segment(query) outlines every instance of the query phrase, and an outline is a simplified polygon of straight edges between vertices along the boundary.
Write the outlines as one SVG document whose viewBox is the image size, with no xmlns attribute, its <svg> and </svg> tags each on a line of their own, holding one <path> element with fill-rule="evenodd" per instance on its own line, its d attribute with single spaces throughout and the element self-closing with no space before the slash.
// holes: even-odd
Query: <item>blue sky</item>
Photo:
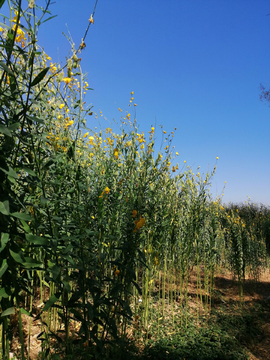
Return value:
<svg viewBox="0 0 270 360">
<path fill-rule="evenodd" d="M 87 93 L 86 102 L 92 103 L 96 112 L 102 111 L 107 120 L 105 126 L 110 126 L 113 119 L 119 121 L 121 115 L 117 109 L 129 110 L 130 91 L 134 91 L 134 99 L 137 104 L 136 118 L 141 130 L 146 133 L 152 125 L 157 125 L 157 144 L 162 141 L 160 125 L 169 132 L 177 128 L 174 139 L 175 150 L 179 152 L 177 159 L 181 167 L 184 161 L 195 169 L 201 165 L 200 173 L 205 173 L 213 168 L 218 157 L 216 174 L 212 181 L 212 194 L 220 195 L 226 180 L 223 202 L 245 202 L 249 196 L 252 202 L 270 205 L 270 103 L 260 102 L 260 84 L 270 87 L 270 14 L 270 1 L 266 0 L 161 0 L 99 0 L 94 18 L 86 39 L 86 47 L 81 54 L 83 71 L 88 73 L 88 82 L 93 91 Z M 66 23 L 77 47 L 83 36 L 96 0 L 57 0 L 50 7 L 52 14 L 58 16 L 41 26 L 38 35 L 39 43 L 54 60 L 64 63 L 70 47 L 62 32 L 67 32 Z M 99 126 L 92 116 L 87 123 L 89 127 Z"/>
</svg>

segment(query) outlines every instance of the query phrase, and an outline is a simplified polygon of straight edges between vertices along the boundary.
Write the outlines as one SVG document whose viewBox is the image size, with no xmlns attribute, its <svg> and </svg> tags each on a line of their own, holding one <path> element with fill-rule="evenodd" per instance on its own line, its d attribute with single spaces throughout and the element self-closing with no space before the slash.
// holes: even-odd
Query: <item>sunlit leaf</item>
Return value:
<svg viewBox="0 0 270 360">
<path fill-rule="evenodd" d="M 4 273 L 5 273 L 8 268 L 7 260 L 5 258 L 2 263 L 2 265 L 0 269 L 0 277 L 1 279 Z"/>
<path fill-rule="evenodd" d="M 1 317 L 3 317 L 11 315 L 15 313 L 15 308 L 13 307 L 11 307 L 7 309 L 2 312 Z"/>
<path fill-rule="evenodd" d="M 9 215 L 9 201 L 7 200 L 3 202 L 0 201 L 0 212 L 5 215 Z"/>
</svg>

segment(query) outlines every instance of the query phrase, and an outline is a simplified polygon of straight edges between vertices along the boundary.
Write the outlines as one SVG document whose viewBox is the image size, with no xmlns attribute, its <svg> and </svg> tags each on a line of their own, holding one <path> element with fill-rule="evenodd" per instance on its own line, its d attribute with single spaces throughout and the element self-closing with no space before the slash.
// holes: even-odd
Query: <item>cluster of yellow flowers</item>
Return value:
<svg viewBox="0 0 270 360">
<path fill-rule="evenodd" d="M 105 195 L 104 194 L 108 195 L 110 191 L 111 190 L 107 187 L 106 187 L 99 197 L 100 198 L 101 198 Z"/>
<path fill-rule="evenodd" d="M 22 27 L 17 26 L 17 22 L 19 25 L 20 21 L 18 23 L 18 13 L 19 12 L 15 11 L 15 15 L 13 18 L 12 22 L 14 22 L 15 23 L 12 28 L 13 31 L 15 31 L 17 27 L 16 37 L 15 38 L 15 42 L 20 43 L 21 43 L 22 47 L 25 47 L 25 41 L 27 40 L 25 34 L 25 32 L 20 28 Z M 4 34 L 2 35 L 4 39 L 7 37 L 8 32 L 7 28 L 3 29 L 5 28 L 0 27 L 0 32 L 1 32 Z"/>
<path fill-rule="evenodd" d="M 136 225 L 134 230 L 133 231 L 133 232 L 137 232 L 140 229 L 145 225 L 145 218 L 142 218 L 140 214 L 140 216 L 139 219 L 135 220 L 134 223 Z"/>
</svg>

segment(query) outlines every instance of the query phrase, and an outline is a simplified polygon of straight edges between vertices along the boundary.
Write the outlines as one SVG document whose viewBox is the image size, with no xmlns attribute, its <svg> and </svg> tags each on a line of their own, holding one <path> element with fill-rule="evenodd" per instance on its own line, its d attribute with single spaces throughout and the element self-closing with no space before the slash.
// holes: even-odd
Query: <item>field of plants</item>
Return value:
<svg viewBox="0 0 270 360">
<path fill-rule="evenodd" d="M 257 333 L 259 322 L 270 318 L 270 301 L 262 301 L 251 308 L 246 302 L 246 290 L 259 293 L 261 276 L 268 277 L 270 246 L 270 209 L 262 205 L 258 206 L 251 203 L 224 206 L 220 198 L 213 199 L 208 188 L 216 169 L 204 175 L 185 164 L 172 165 L 173 159 L 179 156 L 173 145 L 173 129 L 162 130 L 162 145 L 156 140 L 161 134 L 152 126 L 147 134 L 140 132 L 136 120 L 136 105 L 132 91 L 130 95 L 129 112 L 124 113 L 119 107 L 120 124 L 118 134 L 108 127 L 104 129 L 86 128 L 91 118 L 100 117 L 84 101 L 86 92 L 91 90 L 80 65 L 88 31 L 94 22 L 94 10 L 81 43 L 77 46 L 70 40 L 71 49 L 64 67 L 54 62 L 37 41 L 37 31 L 50 17 L 48 0 L 44 9 L 34 1 L 8 0 L 10 13 L 2 15 L 0 30 L 0 227 L 1 236 L 0 257 L 0 339 L 1 359 L 86 359 L 249 359 L 245 348 Z M 237 289 L 233 303 L 222 297 L 228 289 Z M 228 278 L 225 287 L 219 286 L 218 280 L 222 274 Z"/>
</svg>

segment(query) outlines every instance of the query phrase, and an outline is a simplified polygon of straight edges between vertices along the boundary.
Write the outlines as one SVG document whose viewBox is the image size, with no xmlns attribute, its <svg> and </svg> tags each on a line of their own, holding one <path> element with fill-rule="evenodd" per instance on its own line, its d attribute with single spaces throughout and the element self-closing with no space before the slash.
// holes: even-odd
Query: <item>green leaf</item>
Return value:
<svg viewBox="0 0 270 360">
<path fill-rule="evenodd" d="M 20 219 L 21 221 L 22 226 L 25 232 L 27 233 L 31 233 L 31 229 L 30 228 L 26 222 L 24 220 Z"/>
<path fill-rule="evenodd" d="M 33 64 L 35 56 L 35 50 L 32 50 L 31 54 L 30 55 L 28 63 L 28 67 L 31 67 Z M 32 38 L 33 40 L 33 37 Z"/>
<path fill-rule="evenodd" d="M 54 280 L 56 280 L 60 272 L 60 267 L 56 265 L 55 265 L 50 269 Z"/>
<path fill-rule="evenodd" d="M 20 312 L 23 314 L 27 315 L 31 317 L 33 317 L 33 315 L 32 315 L 26 310 L 22 308 L 20 308 Z"/>
<path fill-rule="evenodd" d="M 0 125 L 0 132 L 10 137 L 12 137 L 12 135 L 9 129 L 7 129 L 9 128 L 1 124 Z"/>
<path fill-rule="evenodd" d="M 49 69 L 49 67 L 47 67 L 41 71 L 32 82 L 30 85 L 32 87 L 38 84 L 46 75 Z"/>
<path fill-rule="evenodd" d="M 7 260 L 5 259 L 4 258 L 2 265 L 0 269 L 0 277 L 1 279 L 3 275 L 8 268 Z"/>
<path fill-rule="evenodd" d="M 5 0 L 0 0 L 0 10 L 5 2 Z"/>
<path fill-rule="evenodd" d="M 43 124 L 46 122 L 42 119 L 38 118 L 34 116 L 28 116 L 28 115 L 25 117 L 31 121 Z"/>
<path fill-rule="evenodd" d="M 15 313 L 15 308 L 13 307 L 11 307 L 3 311 L 3 314 L 2 312 L 1 317 L 8 316 Z"/>
<path fill-rule="evenodd" d="M 10 249 L 11 250 L 9 250 L 12 257 L 17 263 L 21 263 L 21 265 L 24 261 L 24 260 L 21 255 L 20 253 L 16 253 Z"/>
<path fill-rule="evenodd" d="M 10 213 L 10 215 L 17 218 L 21 220 L 29 221 L 33 220 L 32 216 L 28 214 L 17 212 L 13 212 L 15 213 Z"/>
<path fill-rule="evenodd" d="M 12 131 L 17 130 L 20 126 L 20 122 L 15 122 L 17 123 L 14 123 L 8 126 L 8 129 Z"/>
<path fill-rule="evenodd" d="M 36 244 L 34 245 L 47 246 L 48 244 L 48 239 L 43 237 L 36 236 L 31 234 L 26 234 L 25 236 L 28 242 L 29 241 L 31 243 Z"/>
<path fill-rule="evenodd" d="M 140 287 L 136 282 L 137 281 L 131 280 L 132 284 L 135 286 L 138 291 L 139 295 L 142 295 L 142 291 Z"/>
<path fill-rule="evenodd" d="M 24 166 L 21 168 L 30 175 L 37 177 L 35 176 L 37 176 L 35 172 L 32 170 Z"/>
<path fill-rule="evenodd" d="M 11 295 L 9 290 L 8 293 L 5 287 L 3 288 L 1 288 L 0 291 L 0 298 L 7 298 Z"/>
<path fill-rule="evenodd" d="M 0 212 L 5 215 L 9 215 L 10 212 L 9 207 L 9 201 L 7 200 L 3 202 L 0 201 Z"/>
<path fill-rule="evenodd" d="M 71 288 L 70 284 L 66 281 L 63 281 L 64 289 L 66 291 L 69 293 L 71 292 Z"/>
<path fill-rule="evenodd" d="M 13 76 L 14 76 L 13 72 L 7 67 L 9 66 L 5 66 L 7 65 L 1 61 L 0 62 L 0 67 L 1 67 L 9 74 Z"/>
<path fill-rule="evenodd" d="M 2 252 L 6 246 L 7 243 L 9 239 L 9 234 L 7 233 L 1 233 L 1 245 L 0 252 Z"/>
<path fill-rule="evenodd" d="M 45 21 L 40 22 L 40 24 L 42 24 L 54 18 L 55 17 L 59 16 L 57 15 L 56 15 L 49 17 L 50 18 L 43 20 Z"/>
<path fill-rule="evenodd" d="M 43 312 L 47 310 L 55 304 L 55 301 L 56 303 L 59 299 L 54 295 L 52 295 L 46 303 L 42 311 Z"/>
<path fill-rule="evenodd" d="M 29 269 L 30 268 L 40 268 L 38 269 L 42 268 L 43 263 L 39 262 L 36 260 L 29 257 L 25 257 L 25 261 L 22 264 L 24 267 Z"/>
<path fill-rule="evenodd" d="M 0 168 L 0 170 L 1 170 L 5 173 L 10 177 L 13 178 L 18 179 L 18 176 L 16 172 L 15 172 L 10 166 L 8 171 L 2 168 Z"/>
<path fill-rule="evenodd" d="M 41 196 L 40 200 L 42 205 L 47 205 L 45 204 L 49 203 L 49 200 L 43 196 Z"/>
<path fill-rule="evenodd" d="M 9 166 L 8 176 L 13 178 L 18 179 L 18 176 L 16 172 L 10 167 Z"/>
</svg>

